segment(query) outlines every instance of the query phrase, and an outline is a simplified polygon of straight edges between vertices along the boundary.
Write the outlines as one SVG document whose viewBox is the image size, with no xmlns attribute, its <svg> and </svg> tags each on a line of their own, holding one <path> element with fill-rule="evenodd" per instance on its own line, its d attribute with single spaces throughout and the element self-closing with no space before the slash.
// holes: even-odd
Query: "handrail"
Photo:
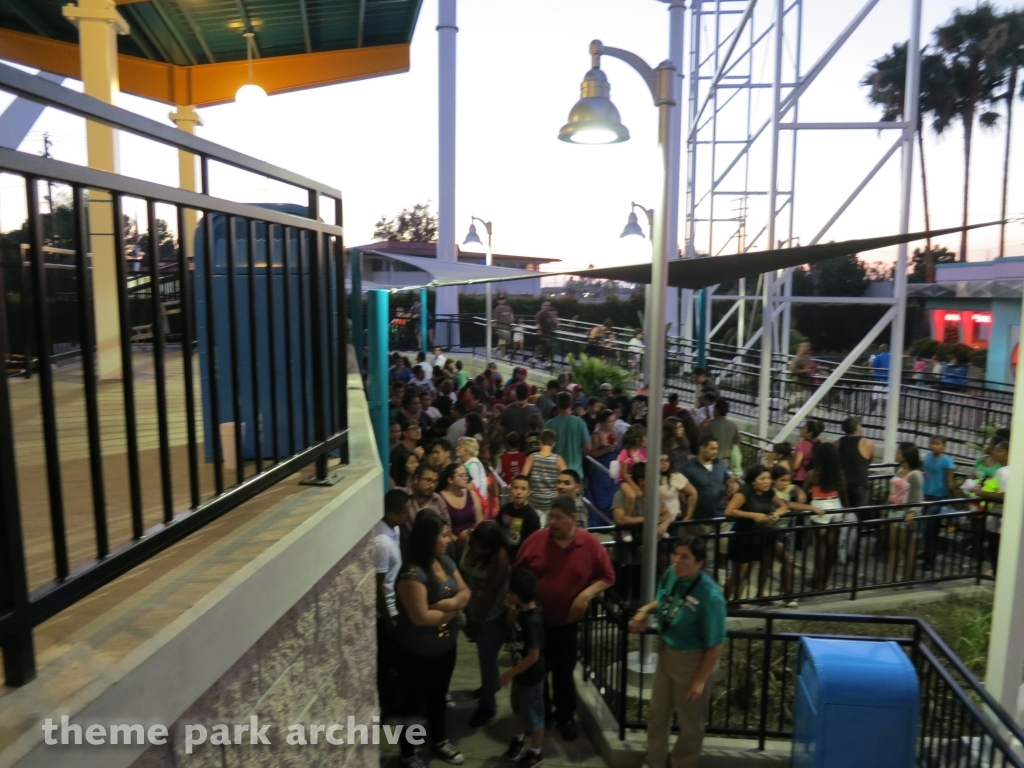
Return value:
<svg viewBox="0 0 1024 768">
<path fill-rule="evenodd" d="M 42 105 L 57 107 L 72 114 L 191 152 L 202 158 L 208 158 L 294 186 L 313 191 L 337 200 L 341 199 L 341 191 L 288 170 L 257 159 L 178 129 L 114 106 L 5 64 L 0 64 L 0 89 Z"/>
<path fill-rule="evenodd" d="M 206 194 L 160 184 L 0 147 L 0 168 L 26 177 L 58 179 L 65 183 L 89 188 L 114 191 L 130 197 L 147 198 L 159 198 L 162 202 L 197 210 L 207 210 L 248 219 L 255 219 L 287 227 L 297 227 L 339 237 L 343 235 L 342 227 L 245 203 L 238 203 Z"/>
<path fill-rule="evenodd" d="M 738 727 L 730 724 L 729 712 L 710 712 L 708 732 L 758 739 L 758 749 L 764 749 L 767 736 L 782 738 L 792 736 L 791 727 L 783 722 L 783 714 L 796 690 L 793 684 L 772 692 L 773 677 L 770 673 L 774 645 L 793 643 L 807 637 L 896 643 L 908 651 L 918 675 L 938 674 L 940 685 L 922 684 L 920 691 L 921 718 L 915 738 L 924 754 L 919 755 L 920 764 L 932 764 L 930 757 L 942 758 L 951 748 L 956 750 L 958 765 L 961 749 L 973 750 L 976 738 L 985 752 L 978 764 L 996 764 L 997 755 L 1003 757 L 999 765 L 1024 768 L 1019 746 L 1024 740 L 1024 732 L 945 643 L 928 623 L 917 617 L 885 616 L 809 612 L 785 613 L 768 610 L 729 610 L 729 617 L 753 620 L 753 628 L 728 628 L 723 662 L 731 671 L 735 663 L 733 642 L 763 641 L 763 651 L 752 657 L 747 644 L 747 674 L 737 678 L 747 697 L 757 694 L 747 707 L 737 702 L 743 721 Z M 632 691 L 624 671 L 630 646 L 628 621 L 632 608 L 610 590 L 595 600 L 584 624 L 579 651 L 586 676 L 593 678 L 618 723 L 620 740 L 625 738 L 626 728 L 645 729 L 648 724 L 643 707 L 630 702 L 644 699 L 643 691 Z M 872 636 L 831 633 L 824 629 L 811 632 L 777 630 L 778 622 L 800 625 L 874 625 L 905 628 L 911 634 L 894 636 L 877 634 Z M 751 668 L 759 664 L 760 689 L 751 690 Z M 946 711 L 949 694 L 961 712 Z M 594 626 L 606 623 L 617 630 L 610 634 Z M 731 675 L 725 681 L 729 700 L 736 691 L 729 682 Z M 644 635 L 657 635 L 656 627 L 646 626 Z M 626 713 L 636 706 L 634 720 Z M 774 703 L 772 711 L 767 710 L 770 697 Z M 970 739 L 972 743 L 963 748 L 964 739 Z M 972 700 L 971 693 L 980 700 L 981 705 Z"/>
</svg>

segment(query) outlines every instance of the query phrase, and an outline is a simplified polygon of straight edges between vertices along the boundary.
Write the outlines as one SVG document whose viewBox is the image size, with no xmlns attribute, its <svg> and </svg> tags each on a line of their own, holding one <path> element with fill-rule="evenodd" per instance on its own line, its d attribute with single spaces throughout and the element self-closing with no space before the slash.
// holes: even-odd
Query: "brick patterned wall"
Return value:
<svg viewBox="0 0 1024 768">
<path fill-rule="evenodd" d="M 367 535 L 215 683 L 200 697 L 170 729 L 168 745 L 152 746 L 133 764 L 133 768 L 307 768 L 322 766 L 354 768 L 378 768 L 378 746 L 329 745 L 321 731 L 318 745 L 295 746 L 286 744 L 287 725 L 303 723 L 308 733 L 310 724 L 346 724 L 349 714 L 359 723 L 369 723 L 377 711 L 376 676 L 375 591 L 372 533 Z M 244 745 L 219 746 L 208 743 L 194 747 L 192 755 L 185 752 L 185 724 L 203 724 L 209 732 L 214 724 L 227 723 L 234 733 L 234 724 L 248 724 L 250 716 L 257 715 L 260 725 L 272 725 L 266 734 L 272 745 L 248 745 L 248 732 L 242 733 Z M 188 675 L 186 663 L 180 673 Z"/>
</svg>

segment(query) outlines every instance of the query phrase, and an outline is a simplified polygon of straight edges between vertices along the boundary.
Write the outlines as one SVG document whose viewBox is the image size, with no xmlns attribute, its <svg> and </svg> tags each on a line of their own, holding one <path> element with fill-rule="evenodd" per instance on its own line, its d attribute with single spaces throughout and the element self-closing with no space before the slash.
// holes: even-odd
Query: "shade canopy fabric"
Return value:
<svg viewBox="0 0 1024 768">
<path fill-rule="evenodd" d="M 428 286 L 468 284 L 479 282 L 494 282 L 524 279 L 536 279 L 549 274 L 533 271 L 458 262 L 450 262 L 437 259 L 403 255 L 385 251 L 363 250 L 363 254 L 389 259 L 406 264 L 430 275 L 431 279 Z M 388 285 L 392 289 L 398 287 L 409 288 L 426 286 L 421 278 L 409 277 L 408 284 L 400 286 Z M 415 274 L 398 272 L 393 276 L 398 279 L 404 274 Z"/>
<path fill-rule="evenodd" d="M 673 260 L 669 262 L 668 286 L 677 288 L 700 289 L 728 281 L 792 267 L 812 264 L 840 256 L 861 253 L 892 246 L 994 225 L 1001 223 L 997 221 L 980 224 L 896 235 L 722 256 Z M 650 285 L 652 266 L 650 262 L 620 266 L 538 273 L 498 268 L 475 267 L 471 265 L 447 265 L 453 270 L 451 278 L 438 276 L 438 281 L 434 285 L 461 285 L 563 275 L 573 275 L 595 279 L 604 279 Z M 522 272 L 521 276 L 490 276 L 475 278 L 463 269 L 488 269 L 494 272 Z M 395 257 L 401 260 L 434 263 L 429 259 L 418 259 L 411 257 Z"/>
<path fill-rule="evenodd" d="M 698 289 L 749 276 L 818 262 L 844 255 L 860 253 L 910 242 L 992 225 L 998 222 L 984 224 L 872 238 L 860 239 L 798 247 L 712 257 L 673 260 L 669 262 L 669 287 Z M 651 283 L 651 263 L 647 263 L 583 270 L 569 273 L 595 279 L 607 279 L 646 284 Z"/>
</svg>

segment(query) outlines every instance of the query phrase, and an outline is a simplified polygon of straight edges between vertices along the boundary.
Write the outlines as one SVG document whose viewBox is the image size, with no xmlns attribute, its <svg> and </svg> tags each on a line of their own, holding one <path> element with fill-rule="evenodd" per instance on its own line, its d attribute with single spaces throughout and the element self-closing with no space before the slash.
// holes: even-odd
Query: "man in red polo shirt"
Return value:
<svg viewBox="0 0 1024 768">
<path fill-rule="evenodd" d="M 575 500 L 566 496 L 559 496 L 551 503 L 547 528 L 536 532 L 524 541 L 520 548 L 515 565 L 532 571 L 538 578 L 538 601 L 541 605 L 545 632 L 545 662 L 551 675 L 550 691 L 545 685 L 545 706 L 550 720 L 552 707 L 563 738 L 568 741 L 574 741 L 578 733 L 575 720 L 576 692 L 573 674 L 577 655 L 577 627 L 593 598 L 614 584 L 615 574 L 606 549 L 593 534 L 577 527 Z"/>
</svg>

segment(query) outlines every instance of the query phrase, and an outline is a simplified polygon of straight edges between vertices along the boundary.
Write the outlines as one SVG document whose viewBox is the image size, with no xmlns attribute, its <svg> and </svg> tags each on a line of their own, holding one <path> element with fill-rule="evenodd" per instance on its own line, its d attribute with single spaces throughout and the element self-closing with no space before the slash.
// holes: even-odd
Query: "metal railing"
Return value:
<svg viewBox="0 0 1024 768">
<path fill-rule="evenodd" d="M 907 377 L 901 390 L 899 440 L 919 443 L 938 433 L 946 438 L 949 455 L 961 459 L 975 459 L 989 429 L 1009 426 L 1012 408 L 1012 392 L 959 387 L 930 386 Z M 603 342 L 598 349 L 587 337 L 587 324 L 562 320 L 563 326 L 549 339 L 540 338 L 531 320 L 520 325 L 523 343 L 506 347 L 502 360 L 554 371 L 568 367 L 570 354 L 577 359 L 581 354 L 596 355 L 637 375 L 641 367 L 640 355 L 629 349 L 626 329 L 612 342 Z M 819 401 L 808 417 L 822 421 L 830 434 L 841 434 L 842 421 L 852 415 L 862 418 L 865 436 L 878 440 L 884 439 L 885 413 L 889 405 L 887 387 L 870 378 L 855 375 L 846 376 Z M 732 414 L 752 420 L 759 418 L 758 380 L 761 374 L 758 353 L 748 352 L 720 357 L 710 356 L 708 364 L 723 396 L 729 400 Z M 786 359 L 781 357 L 776 362 L 781 372 L 772 378 L 768 408 L 770 425 L 783 427 L 824 380 L 824 376 L 795 377 L 786 370 Z M 690 374 L 697 357 L 680 343 L 669 344 L 665 389 L 679 393 L 686 404 L 696 403 L 697 387 Z M 471 315 L 439 316 L 436 320 L 439 339 L 460 338 L 460 348 L 483 353 L 485 318 Z M 459 336 L 449 335 L 456 326 Z"/>
<path fill-rule="evenodd" d="M 919 679 L 920 719 L 916 736 L 917 765 L 932 768 L 960 768 L 967 765 L 991 768 L 1024 768 L 1024 760 L 1012 744 L 1024 743 L 1024 733 L 957 656 L 928 624 L 919 618 L 804 613 L 783 614 L 764 611 L 730 612 L 731 617 L 744 619 L 744 627 L 729 629 L 717 672 L 707 723 L 707 733 L 756 740 L 761 751 L 769 740 L 787 740 L 793 737 L 793 717 L 798 671 L 798 645 L 802 637 L 838 637 L 868 641 L 893 641 L 902 647 L 912 661 Z M 620 740 L 625 738 L 627 730 L 647 729 L 650 685 L 639 669 L 640 639 L 629 634 L 628 624 L 633 607 L 618 600 L 614 593 L 608 592 L 592 602 L 580 634 L 579 653 L 585 678 L 592 682 L 618 724 Z M 853 634 L 850 628 L 871 626 L 872 635 Z"/>
<path fill-rule="evenodd" d="M 863 591 L 955 581 L 979 582 L 994 578 L 986 564 L 996 561 L 985 522 L 996 513 L 980 509 L 978 500 L 953 499 L 909 505 L 877 505 L 839 510 L 834 522 L 818 523 L 810 512 L 790 512 L 774 526 L 748 531 L 733 529 L 733 521 L 725 517 L 673 523 L 668 536 L 690 534 L 704 538 L 707 545 L 707 570 L 725 589 L 730 605 L 784 603 L 820 596 L 845 596 L 854 601 Z M 639 526 L 607 526 L 590 529 L 595 534 L 614 534 L 614 540 L 605 542 L 617 569 L 620 596 L 628 602 L 639 598 L 640 539 Z M 667 552 L 659 554 L 661 565 L 668 566 Z M 911 521 L 903 520 L 907 511 L 916 513 Z M 632 540 L 624 540 L 622 533 L 629 531 Z"/>
<path fill-rule="evenodd" d="M 328 483 L 328 457 L 347 450 L 347 345 L 340 191 L 1 64 L 0 90 L 191 153 L 199 157 L 203 192 L 194 192 L 0 148 L 0 172 L 22 177 L 27 205 L 29 279 L 17 299 L 30 307 L 29 345 L 38 363 L 38 405 L 42 415 L 41 443 L 46 473 L 39 486 L 19 488 L 19 461 L 34 448 L 16 439 L 9 379 L 0 375 L 0 638 L 7 686 L 22 686 L 36 675 L 32 629 L 161 551 L 312 463 L 316 465 L 315 481 Z M 68 265 L 74 272 L 71 319 L 53 306 L 43 234 L 40 186 L 47 182 L 69 187 L 74 231 Z M 309 201 L 301 216 L 211 196 L 210 164 L 224 164 L 294 187 Z M 122 424 L 112 424 L 98 393 L 99 358 L 93 309 L 101 302 L 117 305 L 116 345 Z M 38 502 L 44 483 L 52 560 L 49 579 L 30 590 L 23 525 L 23 501 Z M 105 215 L 112 238 L 114 295 L 95 295 L 90 274 L 90 225 L 96 228 L 97 215 Z M 129 271 L 122 219 L 128 199 L 142 202 L 149 225 L 142 270 Z M 53 342 L 75 321 L 81 355 L 81 375 L 73 385 L 56 377 Z M 175 281 L 182 340 L 198 339 L 201 385 L 192 343 L 171 346 L 161 315 L 166 281 Z M 156 206 L 173 208 L 172 225 L 178 234 L 172 267 L 158 263 Z M 75 434 L 58 429 L 58 419 L 75 418 L 58 395 L 58 383 L 64 396 L 70 386 L 84 405 L 84 428 Z M 8 360 L 7 290 L 0 284 L 0 355 Z M 131 295 L 134 288 L 150 305 L 148 334 L 133 317 Z M 199 219 L 194 276 L 186 244 L 193 214 Z M 169 385 L 173 383 L 185 403 L 171 424 Z M 120 502 L 108 489 L 126 477 L 127 502 Z M 233 452 L 221 443 L 221 425 L 233 426 Z M 172 427 L 186 434 L 173 447 L 182 449 L 172 465 Z M 82 478 L 73 495 L 66 493 L 64 483 L 71 476 Z M 142 471 L 143 440 L 156 452 Z M 121 458 L 125 468 L 112 477 L 109 461 Z M 126 540 L 116 541 L 114 528 L 131 529 Z M 321 221 L 321 198 L 327 198 L 326 214 L 334 223 Z M 225 463 L 226 452 L 236 457 L 234 469 Z M 32 566 L 41 566 L 38 540 Z M 160 522 L 147 526 L 147 513 Z"/>
</svg>

